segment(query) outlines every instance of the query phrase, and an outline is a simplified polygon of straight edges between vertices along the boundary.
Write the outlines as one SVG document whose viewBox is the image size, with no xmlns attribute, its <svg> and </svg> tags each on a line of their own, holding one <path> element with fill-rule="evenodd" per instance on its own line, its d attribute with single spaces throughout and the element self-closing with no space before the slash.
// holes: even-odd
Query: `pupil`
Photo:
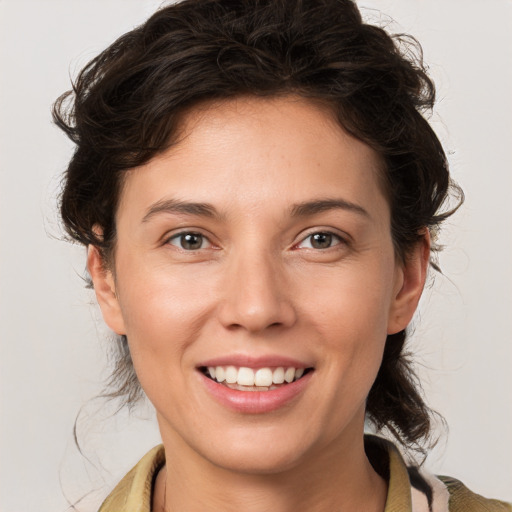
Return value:
<svg viewBox="0 0 512 512">
<path fill-rule="evenodd" d="M 311 243 L 314 248 L 320 249 L 324 249 L 330 247 L 332 241 L 332 237 L 330 234 L 324 233 L 317 233 L 312 236 L 312 240 Z"/>
<path fill-rule="evenodd" d="M 189 233 L 181 236 L 181 245 L 183 249 L 192 250 L 201 248 L 202 242 L 202 235 L 191 233 Z"/>
</svg>

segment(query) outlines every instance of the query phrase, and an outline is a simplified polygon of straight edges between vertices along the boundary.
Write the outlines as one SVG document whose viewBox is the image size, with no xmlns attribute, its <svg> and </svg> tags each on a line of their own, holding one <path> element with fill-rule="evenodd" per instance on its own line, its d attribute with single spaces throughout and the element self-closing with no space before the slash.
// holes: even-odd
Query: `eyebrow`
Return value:
<svg viewBox="0 0 512 512">
<path fill-rule="evenodd" d="M 143 224 L 148 221 L 157 214 L 164 213 L 186 214 L 211 218 L 216 218 L 220 216 L 214 206 L 208 203 L 191 202 L 174 199 L 167 199 L 158 201 L 149 207 L 142 220 Z"/>
<path fill-rule="evenodd" d="M 321 199 L 317 200 L 300 203 L 293 206 L 291 210 L 291 215 L 294 217 L 302 217 L 314 215 L 325 211 L 339 209 L 356 213 L 365 217 L 370 218 L 369 213 L 361 206 L 343 199 Z"/>
<path fill-rule="evenodd" d="M 214 206 L 208 203 L 191 202 L 174 199 L 167 199 L 158 201 L 150 206 L 147 211 L 142 220 L 143 224 L 151 219 L 151 218 L 160 213 L 166 213 L 185 214 L 210 218 L 220 218 L 219 213 Z M 370 217 L 369 213 L 362 207 L 354 203 L 341 199 L 321 199 L 317 200 L 298 203 L 291 207 L 291 217 L 302 217 L 311 216 L 325 211 L 339 209 L 353 212 L 368 218 Z"/>
</svg>

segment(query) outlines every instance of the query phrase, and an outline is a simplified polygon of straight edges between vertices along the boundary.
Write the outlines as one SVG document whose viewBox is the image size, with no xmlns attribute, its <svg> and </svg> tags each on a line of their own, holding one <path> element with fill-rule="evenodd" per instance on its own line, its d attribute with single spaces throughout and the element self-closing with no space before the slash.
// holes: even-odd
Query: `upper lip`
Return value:
<svg viewBox="0 0 512 512">
<path fill-rule="evenodd" d="M 199 367 L 229 366 L 255 368 L 272 367 L 293 367 L 297 369 L 300 368 L 311 368 L 312 365 L 287 356 L 273 355 L 254 356 L 243 354 L 234 354 L 230 355 L 224 355 L 206 360 L 197 365 Z"/>
</svg>

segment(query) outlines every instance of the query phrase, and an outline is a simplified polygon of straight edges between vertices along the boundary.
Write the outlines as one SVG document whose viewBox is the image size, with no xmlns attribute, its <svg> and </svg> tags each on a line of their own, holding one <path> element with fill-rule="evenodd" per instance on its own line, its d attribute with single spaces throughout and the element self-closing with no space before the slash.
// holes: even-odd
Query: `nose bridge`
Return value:
<svg viewBox="0 0 512 512">
<path fill-rule="evenodd" d="M 229 259 L 223 301 L 221 309 L 221 321 L 227 327 L 237 326 L 252 332 L 259 332 L 271 326 L 288 326 L 294 323 L 295 314 L 283 270 L 281 258 L 270 250 L 267 244 L 249 243 L 243 248 L 234 249 Z"/>
</svg>

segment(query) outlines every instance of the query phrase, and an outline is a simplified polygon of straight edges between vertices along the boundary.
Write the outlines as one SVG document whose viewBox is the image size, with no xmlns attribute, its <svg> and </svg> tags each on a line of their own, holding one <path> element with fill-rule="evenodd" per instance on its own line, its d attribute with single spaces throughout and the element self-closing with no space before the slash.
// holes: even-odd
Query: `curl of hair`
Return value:
<svg viewBox="0 0 512 512">
<path fill-rule="evenodd" d="M 428 228 L 434 239 L 440 225 L 456 208 L 445 210 L 450 191 L 462 202 L 462 191 L 450 180 L 446 158 L 438 138 L 423 116 L 433 109 L 435 89 L 424 68 L 420 46 L 410 36 L 390 36 L 381 28 L 364 23 L 352 0 L 187 0 L 158 10 L 146 23 L 124 35 L 84 67 L 70 90 L 61 96 L 54 105 L 53 118 L 77 146 L 66 172 L 61 202 L 61 214 L 66 231 L 75 242 L 99 246 L 107 263 L 116 239 L 115 215 L 125 171 L 140 165 L 174 145 L 184 112 L 201 102 L 227 99 L 244 95 L 271 96 L 295 94 L 327 105 L 345 130 L 377 151 L 385 163 L 382 179 L 391 209 L 391 232 L 397 256 L 403 260 Z M 421 396 L 410 362 L 404 354 L 405 332 L 388 336 L 382 365 L 368 398 L 367 415 L 378 428 L 388 428 L 404 446 L 412 446 L 429 437 L 431 413 Z M 112 393 L 131 401 L 137 396 L 129 351 L 123 349 L 111 383 L 118 388 Z M 102 228 L 101 237 L 94 229 L 94 225 Z"/>
</svg>

